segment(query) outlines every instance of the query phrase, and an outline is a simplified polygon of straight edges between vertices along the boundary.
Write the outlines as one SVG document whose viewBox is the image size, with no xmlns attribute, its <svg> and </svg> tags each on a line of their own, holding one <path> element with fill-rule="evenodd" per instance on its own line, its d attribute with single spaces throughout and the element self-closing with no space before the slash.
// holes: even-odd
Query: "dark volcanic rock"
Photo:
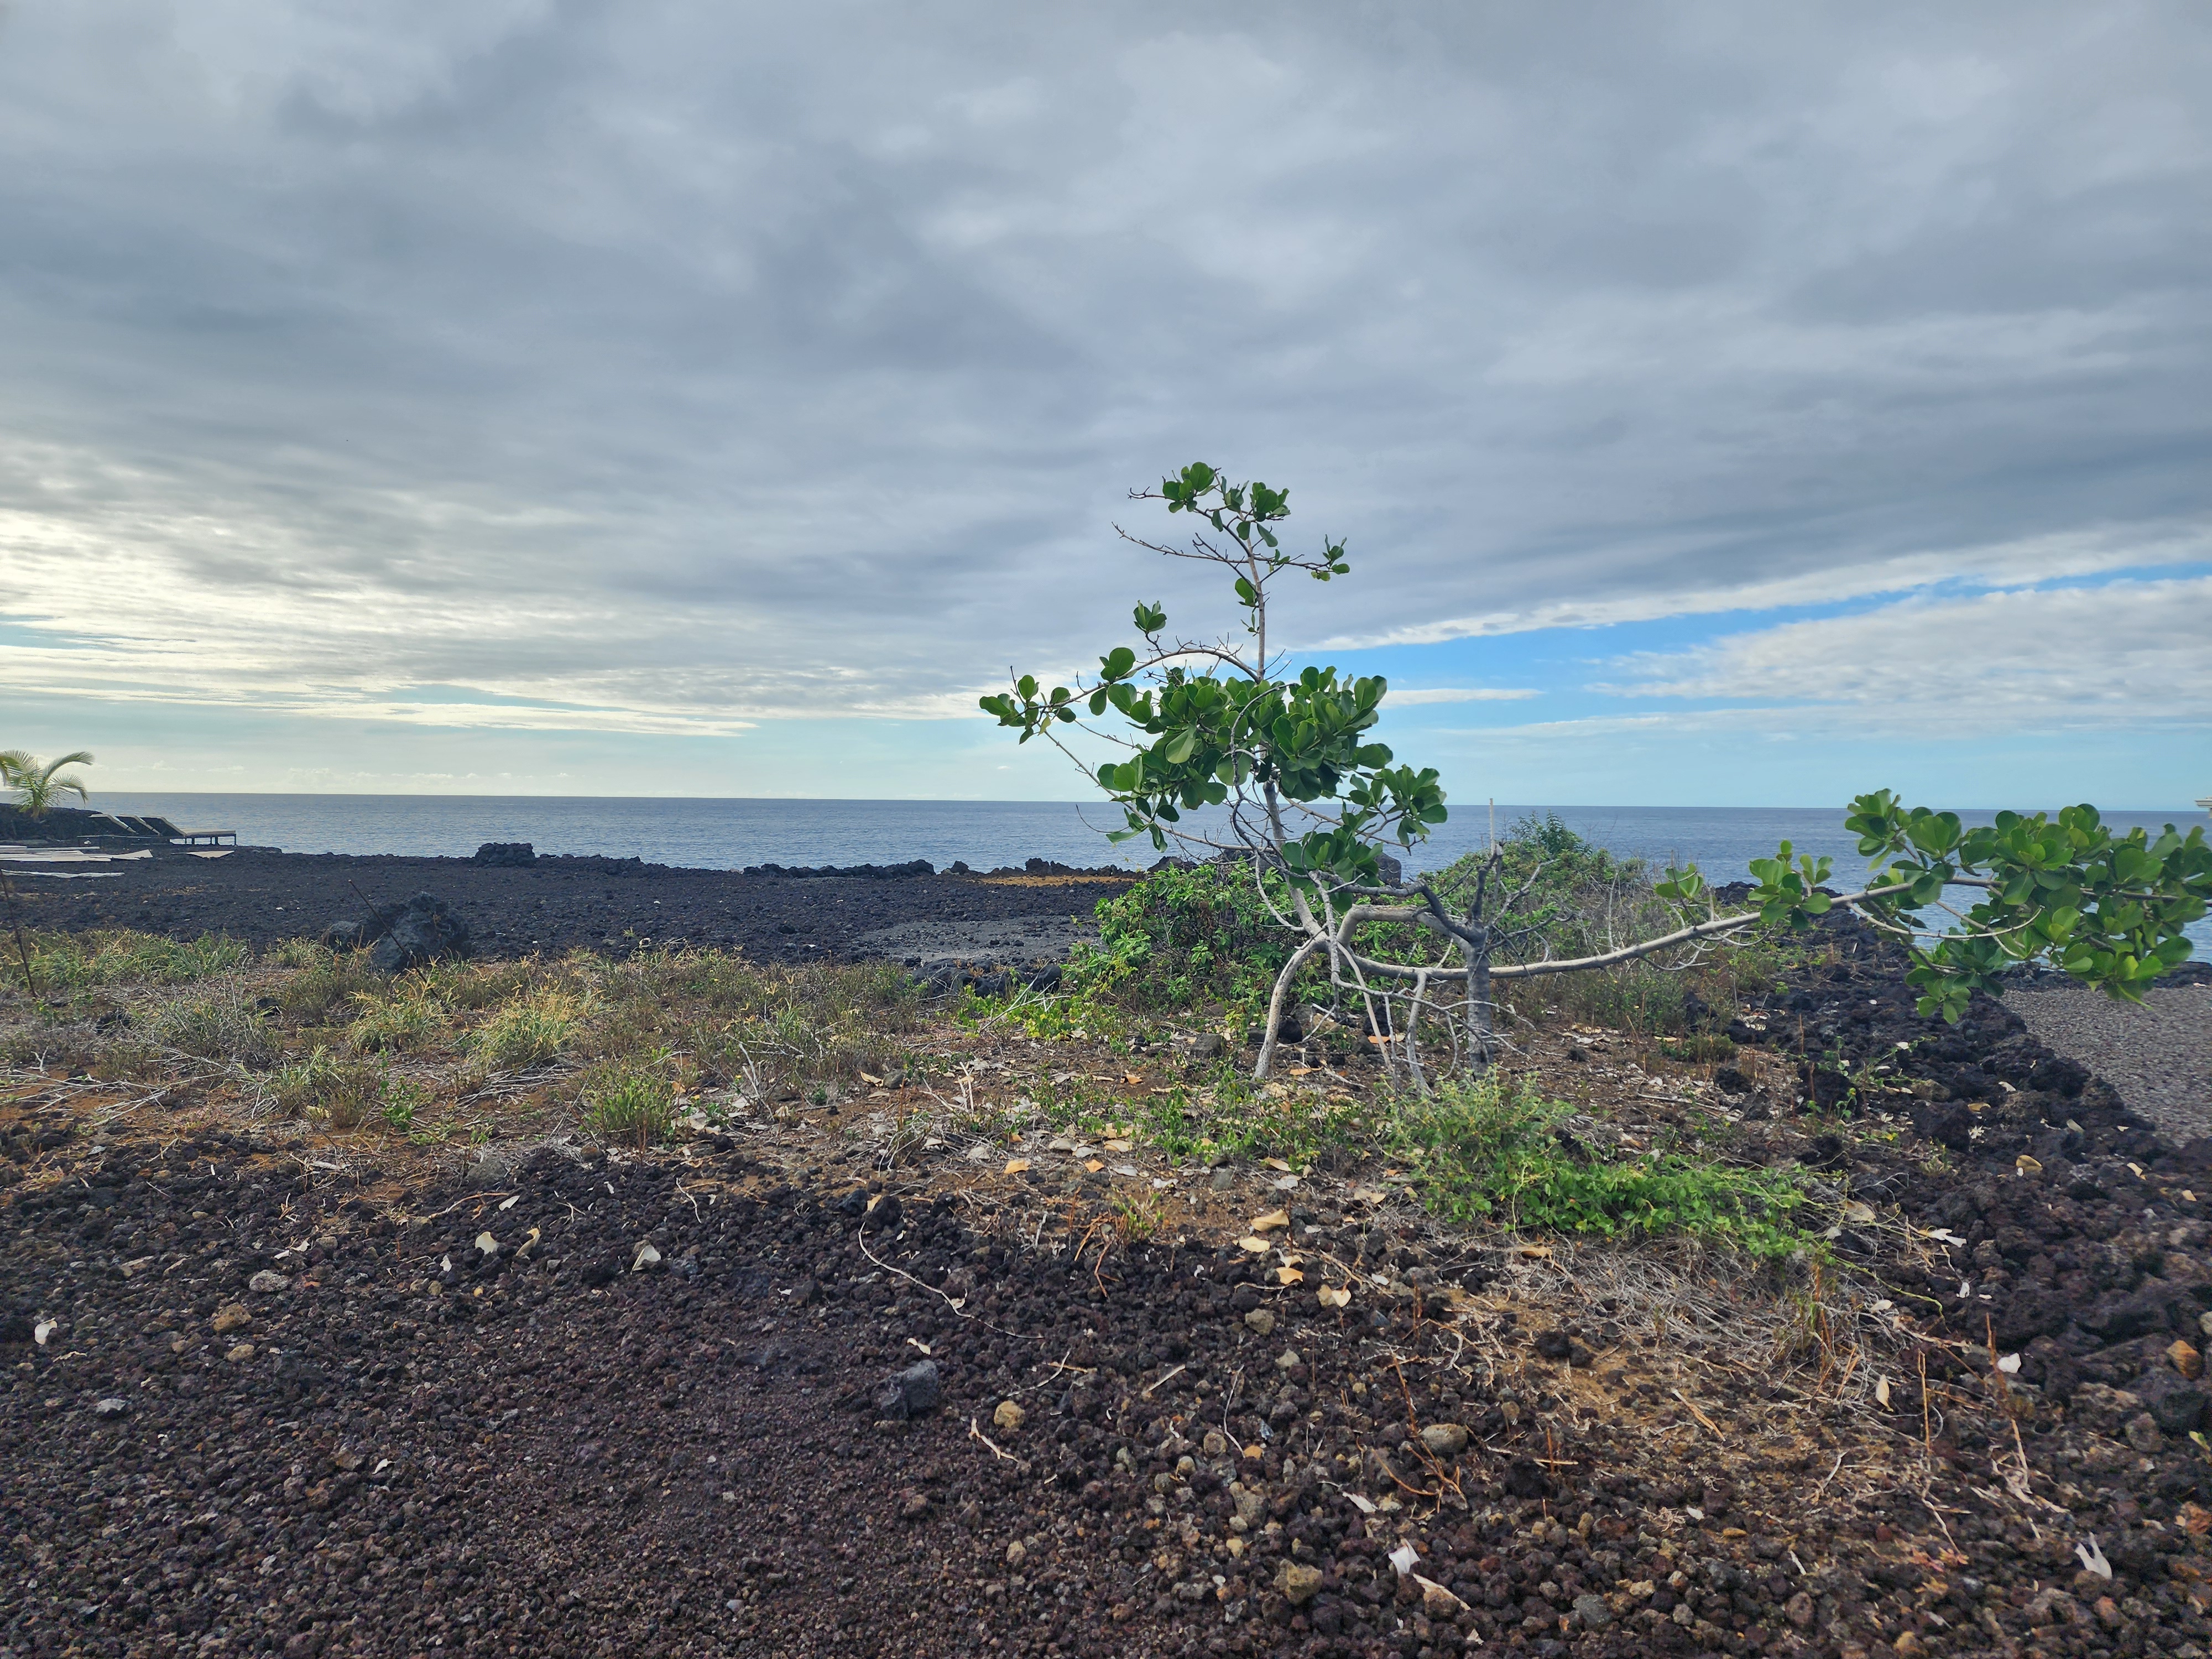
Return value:
<svg viewBox="0 0 2212 1659">
<path fill-rule="evenodd" d="M 876 1393 L 872 1402 L 878 1415 L 902 1421 L 934 1410 L 941 1399 L 943 1387 L 935 1361 L 926 1358 L 890 1377 Z"/>
<path fill-rule="evenodd" d="M 441 898 L 425 893 L 415 895 L 406 907 L 391 918 L 371 952 L 371 966 L 379 971 L 391 974 L 444 958 L 470 956 L 472 949 L 469 927 Z"/>
<path fill-rule="evenodd" d="M 526 868 L 534 866 L 538 860 L 533 844 L 527 842 L 485 842 L 479 847 L 470 862 L 480 867 Z"/>
<path fill-rule="evenodd" d="M 794 878 L 539 854 L 530 866 L 477 865 L 473 859 L 300 854 L 249 848 L 214 860 L 157 849 L 153 859 L 117 866 L 113 879 L 49 884 L 18 894 L 26 927 L 70 931 L 125 927 L 188 940 L 212 933 L 264 946 L 285 939 L 313 936 L 334 913 L 356 920 L 331 942 L 352 949 L 374 942 L 381 931 L 366 912 L 394 913 L 407 893 L 428 889 L 468 920 L 475 956 L 501 958 L 586 949 L 623 956 L 639 949 L 684 945 L 740 950 L 759 962 L 940 956 L 925 936 L 888 950 L 876 938 L 887 928 L 948 927 L 943 956 L 978 954 L 978 933 L 998 922 L 1030 924 L 1048 917 L 1059 927 L 1122 888 L 1097 879 L 1031 879 L 1001 884 L 961 876 Z M 975 966 L 985 973 L 1019 962 L 1029 975 L 1047 951 L 1029 949 Z"/>
</svg>

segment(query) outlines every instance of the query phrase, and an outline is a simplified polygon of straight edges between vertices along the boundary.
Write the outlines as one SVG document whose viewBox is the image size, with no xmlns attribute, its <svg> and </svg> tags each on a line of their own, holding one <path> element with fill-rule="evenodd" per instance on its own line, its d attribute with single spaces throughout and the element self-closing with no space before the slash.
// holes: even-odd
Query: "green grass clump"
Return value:
<svg viewBox="0 0 2212 1659">
<path fill-rule="evenodd" d="M 380 981 L 368 967 L 366 952 L 322 953 L 283 984 L 276 994 L 280 1006 L 286 1013 L 300 1018 L 321 1018 L 333 1009 L 351 1004 L 363 995 L 373 994 Z"/>
<path fill-rule="evenodd" d="M 382 1090 L 385 1075 L 380 1064 L 337 1055 L 319 1043 L 306 1054 L 276 1066 L 270 1079 L 270 1090 L 280 1111 L 295 1117 L 319 1117 L 338 1130 L 354 1128 L 363 1120 Z"/>
<path fill-rule="evenodd" d="M 246 963 L 250 952 L 243 941 L 207 935 L 188 942 L 127 930 L 70 934 L 41 934 L 29 940 L 33 976 L 43 993 L 118 984 L 183 984 L 229 972 Z"/>
<path fill-rule="evenodd" d="M 252 1004 L 234 992 L 177 1002 L 164 1009 L 152 1024 L 155 1040 L 200 1058 L 233 1061 L 258 1070 L 274 1066 L 282 1054 L 278 1036 Z"/>
<path fill-rule="evenodd" d="M 484 1024 L 469 1036 L 468 1045 L 480 1062 L 495 1070 L 517 1070 L 555 1060 L 575 1042 L 586 1021 L 586 1000 L 559 988 L 547 987 L 528 992 L 500 1006 Z"/>
<path fill-rule="evenodd" d="M 443 1035 L 445 1025 L 437 1006 L 422 995 L 404 992 L 381 998 L 374 993 L 360 993 L 356 999 L 362 1012 L 348 1028 L 348 1043 L 357 1054 L 410 1052 L 433 1045 Z"/>
<path fill-rule="evenodd" d="M 1615 1161 L 1571 1147 L 1557 1133 L 1572 1108 L 1485 1081 L 1444 1085 L 1425 1101 L 1401 1103 L 1391 1125 L 1392 1150 L 1408 1163 L 1418 1193 L 1431 1211 L 1461 1225 L 1487 1218 L 1520 1228 L 1603 1236 L 1683 1235 L 1727 1244 L 1760 1257 L 1784 1257 L 1808 1243 L 1791 1221 L 1807 1195 L 1791 1178 L 1775 1171 L 1723 1164 L 1670 1153 Z"/>
<path fill-rule="evenodd" d="M 539 975 L 538 964 L 533 960 L 481 963 L 440 960 L 409 976 L 424 998 L 447 1010 L 480 1011 L 510 1002 L 527 992 Z"/>
<path fill-rule="evenodd" d="M 670 1080 L 659 1065 L 614 1062 L 601 1066 L 583 1093 L 585 1127 L 602 1140 L 630 1142 L 643 1149 L 666 1137 L 675 1123 L 675 1098 Z"/>
</svg>

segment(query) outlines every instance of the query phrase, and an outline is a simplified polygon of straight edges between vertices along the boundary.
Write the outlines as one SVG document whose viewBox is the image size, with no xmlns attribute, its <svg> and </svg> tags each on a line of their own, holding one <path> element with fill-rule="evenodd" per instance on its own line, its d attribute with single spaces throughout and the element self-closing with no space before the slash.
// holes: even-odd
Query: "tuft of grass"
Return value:
<svg viewBox="0 0 2212 1659">
<path fill-rule="evenodd" d="M 235 991 L 175 1002 L 162 1011 L 152 1025 L 155 1040 L 201 1058 L 234 1061 L 259 1071 L 275 1065 L 282 1054 L 279 1040 L 258 1010 Z"/>
<path fill-rule="evenodd" d="M 44 993 L 118 984 L 184 984 L 230 972 L 246 963 L 250 952 L 243 941 L 206 935 L 188 943 L 127 929 L 71 934 L 40 934 L 29 941 L 33 977 Z"/>
<path fill-rule="evenodd" d="M 525 994 L 539 975 L 538 964 L 533 960 L 506 962 L 439 961 L 410 975 L 425 998 L 448 1010 L 479 1011 L 508 1003 Z"/>
<path fill-rule="evenodd" d="M 604 1141 L 629 1141 L 642 1150 L 667 1137 L 675 1121 L 674 1094 L 668 1079 L 659 1065 L 613 1062 L 601 1066 L 583 1091 L 583 1121 L 588 1131 Z"/>
<path fill-rule="evenodd" d="M 501 1006 L 466 1039 L 469 1047 L 480 1061 L 495 1070 L 514 1070 L 541 1064 L 558 1057 L 577 1040 L 589 1012 L 587 999 L 561 988 L 549 986 L 520 994 Z"/>
<path fill-rule="evenodd" d="M 1169 1217 L 1163 1199 L 1158 1194 L 1147 1193 L 1136 1195 L 1117 1194 L 1112 1202 L 1112 1225 L 1126 1244 L 1148 1241 L 1159 1234 L 1166 1224 Z"/>
<path fill-rule="evenodd" d="M 431 1045 L 444 1033 L 444 1023 L 435 1006 L 421 994 L 402 993 L 386 998 L 373 993 L 358 994 L 356 1000 L 363 1011 L 348 1028 L 348 1043 L 359 1054 L 416 1051 Z"/>
<path fill-rule="evenodd" d="M 1735 1043 L 1723 1035 L 1710 1032 L 1693 1032 L 1686 1036 L 1663 1039 L 1657 1045 L 1660 1054 L 1675 1060 L 1696 1063 L 1713 1062 L 1732 1059 L 1738 1051 Z"/>
<path fill-rule="evenodd" d="M 319 1118 L 339 1130 L 358 1127 L 383 1088 L 382 1067 L 364 1060 L 343 1059 L 319 1043 L 305 1055 L 278 1066 L 270 1078 L 270 1087 L 279 1109 L 294 1117 Z"/>
<path fill-rule="evenodd" d="M 423 1084 L 389 1073 L 383 1079 L 378 1115 L 387 1127 L 412 1139 L 422 1137 L 416 1126 L 416 1114 L 434 1100 L 433 1091 Z"/>
<path fill-rule="evenodd" d="M 276 942 L 265 954 L 265 960 L 275 965 L 295 969 L 328 968 L 335 961 L 335 953 L 328 947 L 314 940 L 304 939 L 288 939 Z"/>
<path fill-rule="evenodd" d="M 372 994 L 379 981 L 368 969 L 366 953 L 357 951 L 341 954 L 325 953 L 284 983 L 276 996 L 284 1012 L 300 1018 L 320 1018 L 334 1009 L 351 1005 L 358 997 Z"/>
<path fill-rule="evenodd" d="M 1417 1190 L 1430 1209 L 1458 1224 L 1488 1219 L 1518 1227 L 1603 1236 L 1683 1234 L 1731 1246 L 1763 1259 L 1786 1257 L 1808 1243 L 1791 1221 L 1808 1195 L 1790 1177 L 1775 1171 L 1722 1164 L 1668 1153 L 1617 1161 L 1593 1156 L 1568 1143 L 1558 1131 L 1572 1108 L 1488 1080 L 1443 1085 L 1425 1102 L 1401 1102 L 1389 1125 L 1394 1151 L 1409 1163 Z"/>
</svg>

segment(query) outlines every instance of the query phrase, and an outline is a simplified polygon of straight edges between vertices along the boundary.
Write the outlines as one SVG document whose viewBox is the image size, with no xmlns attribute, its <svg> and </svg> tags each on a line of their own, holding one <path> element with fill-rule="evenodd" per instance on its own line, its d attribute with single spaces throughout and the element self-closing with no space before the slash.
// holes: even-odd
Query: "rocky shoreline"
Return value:
<svg viewBox="0 0 2212 1659">
<path fill-rule="evenodd" d="M 1018 870 L 932 872 L 926 865 L 708 872 L 598 857 L 451 859 L 294 854 L 246 848 L 216 859 L 168 849 L 97 866 L 69 866 L 69 879 L 18 875 L 14 881 L 26 926 L 68 931 L 125 927 L 186 939 L 213 933 L 265 947 L 284 939 L 319 937 L 331 924 L 430 892 L 465 921 L 477 954 L 503 958 L 584 949 L 617 955 L 657 946 L 689 945 L 738 949 L 760 962 L 843 959 L 896 954 L 917 966 L 969 958 L 1032 969 L 1064 958 L 1069 943 L 1085 935 L 1097 898 L 1138 878 L 1127 871 L 1081 871 L 1035 859 Z"/>
</svg>

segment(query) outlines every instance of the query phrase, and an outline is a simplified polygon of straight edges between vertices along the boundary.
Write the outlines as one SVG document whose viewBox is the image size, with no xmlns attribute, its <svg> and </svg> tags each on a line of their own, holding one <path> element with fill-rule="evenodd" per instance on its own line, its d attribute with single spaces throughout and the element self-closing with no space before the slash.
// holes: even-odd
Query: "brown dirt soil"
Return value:
<svg viewBox="0 0 2212 1659">
<path fill-rule="evenodd" d="M 2192 1350 L 2212 1292 L 2197 1152 L 2179 1152 L 1993 1003 L 1954 1030 L 1919 1022 L 1872 940 L 1838 922 L 1826 954 L 1731 1022 L 1735 1054 L 1686 1062 L 1616 1032 L 1540 1031 L 1518 1063 L 1588 1108 L 1576 1138 L 1629 1152 L 1668 1133 L 1730 1158 L 1809 1170 L 1834 1221 L 1832 1268 L 1763 1271 L 1686 1249 L 1439 1228 L 1414 1208 L 1410 1172 L 1376 1164 L 1197 1170 L 1097 1131 L 930 1148 L 899 1138 L 921 1091 L 886 1086 L 641 1156 L 553 1146 L 454 1162 L 388 1139 L 240 1130 L 213 1107 L 138 1106 L 112 1086 L 21 1076 L 0 1109 L 0 1360 L 5 1363 L 0 1641 L 8 1653 L 1440 1654 L 1449 1652 L 2202 1655 L 2212 1492 Z M 1039 1047 L 989 1028 L 941 1037 L 975 1092 L 1010 1097 L 1045 1067 L 1148 1098 L 1190 1062 Z M 885 1378 L 927 1353 L 944 1398 L 907 1420 L 876 1403 Z M 1363 1085 L 1310 1054 L 1285 1103 Z M 1264 1255 L 1239 1243 L 1273 1209 Z"/>
</svg>

